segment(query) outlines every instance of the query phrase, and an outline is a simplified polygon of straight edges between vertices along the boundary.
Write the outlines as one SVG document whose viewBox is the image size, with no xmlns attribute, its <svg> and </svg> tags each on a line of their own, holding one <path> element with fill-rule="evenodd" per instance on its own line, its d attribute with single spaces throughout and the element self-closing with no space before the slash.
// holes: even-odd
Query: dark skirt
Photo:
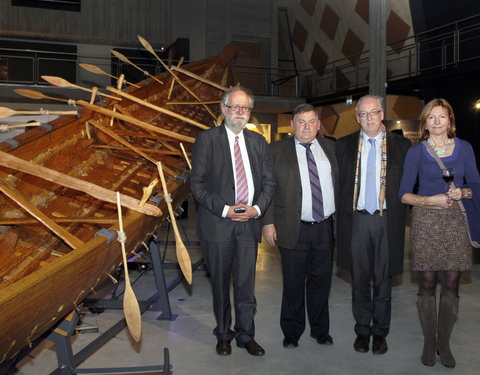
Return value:
<svg viewBox="0 0 480 375">
<path fill-rule="evenodd" d="M 419 207 L 413 207 L 412 211 L 411 232 L 411 241 L 412 269 L 415 271 L 469 271 L 472 267 L 472 248 L 468 236 L 465 220 L 460 209 L 431 209 Z"/>
</svg>

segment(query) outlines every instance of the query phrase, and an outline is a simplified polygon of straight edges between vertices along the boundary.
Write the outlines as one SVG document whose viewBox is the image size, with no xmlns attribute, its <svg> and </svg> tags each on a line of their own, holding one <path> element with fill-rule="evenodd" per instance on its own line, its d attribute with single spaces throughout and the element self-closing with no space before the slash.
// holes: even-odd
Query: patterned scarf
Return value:
<svg viewBox="0 0 480 375">
<path fill-rule="evenodd" d="M 382 126 L 381 164 L 380 179 L 380 192 L 378 200 L 378 205 L 380 213 L 380 216 L 383 216 L 383 209 L 385 197 L 386 185 L 386 177 L 387 155 L 387 145 L 386 130 L 384 126 Z M 360 171 L 361 159 L 363 143 L 363 131 L 361 131 L 359 135 L 356 169 L 355 173 L 354 188 L 353 211 L 356 211 L 359 192 L 360 180 Z"/>
</svg>

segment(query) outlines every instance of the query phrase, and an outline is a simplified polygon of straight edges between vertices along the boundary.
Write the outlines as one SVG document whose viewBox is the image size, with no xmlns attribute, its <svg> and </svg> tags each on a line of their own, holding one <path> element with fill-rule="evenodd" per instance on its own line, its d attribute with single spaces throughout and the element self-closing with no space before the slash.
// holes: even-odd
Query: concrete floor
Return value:
<svg viewBox="0 0 480 375">
<path fill-rule="evenodd" d="M 252 357 L 243 349 L 232 346 L 233 352 L 231 356 L 221 357 L 215 353 L 216 340 L 212 333 L 214 322 L 209 281 L 204 270 L 199 270 L 194 273 L 192 286 L 180 285 L 168 294 L 172 310 L 178 316 L 174 321 L 156 320 L 160 312 L 148 311 L 142 315 L 143 335 L 140 345 L 134 345 L 125 329 L 85 361 L 79 368 L 155 365 L 163 365 L 163 347 L 169 348 L 173 374 L 207 374 L 214 375 L 237 374 L 408 374 L 480 374 L 480 357 L 478 353 L 480 346 L 480 265 L 475 265 L 472 272 L 464 275 L 460 291 L 461 301 L 458 321 L 452 333 L 451 348 L 457 360 L 457 368 L 447 369 L 438 362 L 433 368 L 423 366 L 420 361 L 423 340 L 415 306 L 417 286 L 406 262 L 406 272 L 398 280 L 393 292 L 391 332 L 387 339 L 390 350 L 384 355 L 374 355 L 370 352 L 363 354 L 355 352 L 353 348 L 354 335 L 351 308 L 351 291 L 347 278 L 335 271 L 330 299 L 331 331 L 335 344 L 329 347 L 319 346 L 307 333 L 301 338 L 299 347 L 295 349 L 284 349 L 282 345 L 283 338 L 279 325 L 279 317 L 282 281 L 278 251 L 264 243 L 260 246 L 257 267 L 256 294 L 258 305 L 256 320 L 256 340 L 267 350 L 264 357 Z M 45 340 L 17 365 L 16 375 L 37 375 L 48 374 L 57 368 L 56 354 L 53 345 Z M 122 317 L 122 310 L 107 310 L 101 314 L 87 313 L 83 318 L 82 323 L 99 327 L 99 333 L 78 334 L 72 340 L 75 353 Z M 137 296 L 141 301 L 154 293 L 153 271 L 148 271 L 133 285 Z M 189 239 L 194 241 L 194 215 L 188 215 L 191 219 L 182 223 Z M 194 261 L 201 256 L 198 246 L 188 246 Z M 179 272 L 175 270 L 166 270 L 167 281 L 173 279 Z M 167 259 L 173 259 L 175 251 L 173 246 L 167 250 Z M 135 279 L 138 272 L 131 272 L 131 280 Z"/>
</svg>

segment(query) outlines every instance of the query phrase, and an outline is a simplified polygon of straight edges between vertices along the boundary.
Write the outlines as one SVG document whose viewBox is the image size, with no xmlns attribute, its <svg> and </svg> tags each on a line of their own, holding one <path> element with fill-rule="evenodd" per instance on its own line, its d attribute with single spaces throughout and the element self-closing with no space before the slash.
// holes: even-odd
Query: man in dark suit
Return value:
<svg viewBox="0 0 480 375">
<path fill-rule="evenodd" d="M 291 123 L 294 137 L 270 144 L 277 180 L 277 189 L 271 204 L 264 217 L 263 236 L 272 247 L 278 244 L 282 260 L 283 290 L 280 323 L 284 336 L 283 345 L 286 349 L 298 347 L 298 341 L 305 329 L 305 299 L 310 327 L 310 335 L 323 345 L 333 345 L 333 340 L 329 333 L 329 315 L 328 300 L 331 283 L 334 242 L 333 215 L 335 211 L 334 189 L 338 173 L 335 151 L 335 142 L 321 137 L 317 137 L 321 124 L 315 108 L 308 104 L 301 104 L 294 109 Z M 321 213 L 317 216 L 317 202 L 321 207 Z"/>
<path fill-rule="evenodd" d="M 264 350 L 254 339 L 254 315 L 256 311 L 256 303 L 254 292 L 255 269 L 258 243 L 261 239 L 261 217 L 267 208 L 275 189 L 272 160 L 265 138 L 254 132 L 244 129 L 255 101 L 249 90 L 236 86 L 226 91 L 221 102 L 221 110 L 224 117 L 224 125 L 202 132 L 197 136 L 193 152 L 193 166 L 190 179 L 191 191 L 198 204 L 198 232 L 207 268 L 210 274 L 212 285 L 214 313 L 217 325 L 214 332 L 218 340 L 216 350 L 219 355 L 231 355 L 231 340 L 235 337 L 238 346 L 246 349 L 249 354 L 257 356 L 265 354 Z M 230 282 L 233 278 L 235 317 L 234 332 L 231 327 Z"/>
<path fill-rule="evenodd" d="M 391 298 L 392 276 L 403 273 L 404 239 L 404 219 L 405 209 L 398 197 L 398 191 L 402 174 L 404 159 L 411 142 L 403 137 L 386 131 L 382 123 L 384 117 L 383 98 L 371 95 L 367 95 L 359 99 L 356 108 L 356 118 L 361 127 L 359 131 L 339 139 L 336 144 L 336 151 L 339 168 L 339 190 L 337 210 L 337 258 L 339 266 L 352 272 L 352 308 L 355 321 L 355 332 L 357 336 L 353 346 L 355 350 L 363 353 L 369 350 L 370 336 L 373 335 L 372 350 L 374 354 L 383 354 L 389 349 L 385 338 L 389 333 L 391 313 Z"/>
</svg>

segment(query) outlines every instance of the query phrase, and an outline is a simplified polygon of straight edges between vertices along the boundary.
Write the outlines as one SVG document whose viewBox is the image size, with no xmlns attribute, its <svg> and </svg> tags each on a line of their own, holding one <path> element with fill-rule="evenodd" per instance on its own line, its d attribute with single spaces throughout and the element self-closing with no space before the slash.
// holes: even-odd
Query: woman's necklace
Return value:
<svg viewBox="0 0 480 375">
<path fill-rule="evenodd" d="M 434 149 L 437 154 L 438 155 L 440 156 L 444 154 L 449 150 L 451 142 L 451 140 L 452 139 L 448 138 L 445 148 L 441 149 L 437 149 L 438 146 L 433 143 L 430 138 L 427 141 Z"/>
</svg>

